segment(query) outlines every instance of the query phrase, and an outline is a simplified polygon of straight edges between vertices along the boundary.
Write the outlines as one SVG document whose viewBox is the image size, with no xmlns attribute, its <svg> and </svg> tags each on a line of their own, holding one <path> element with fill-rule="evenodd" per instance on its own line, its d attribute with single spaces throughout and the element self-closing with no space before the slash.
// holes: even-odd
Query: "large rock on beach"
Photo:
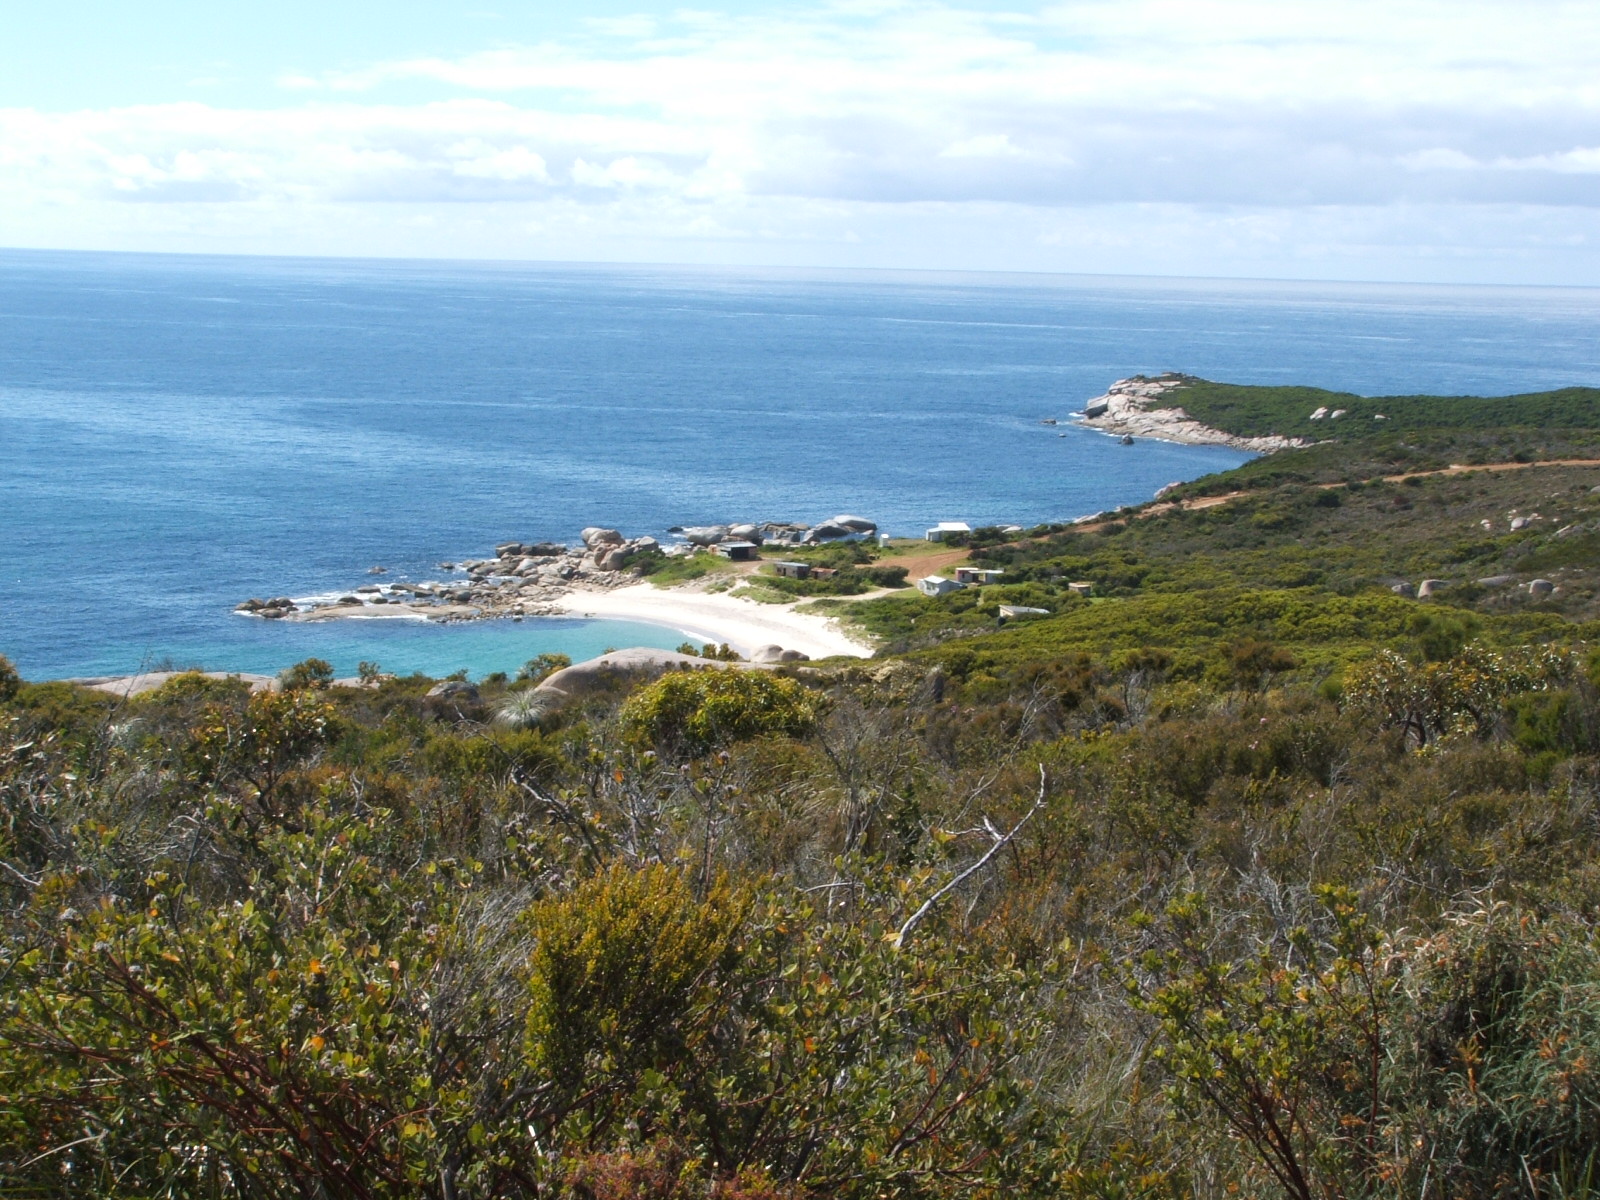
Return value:
<svg viewBox="0 0 1600 1200">
<path fill-rule="evenodd" d="M 602 546 L 621 545 L 625 540 L 618 530 L 599 527 L 587 527 L 580 532 L 580 538 L 584 546 L 592 550 Z"/>
<path fill-rule="evenodd" d="M 846 538 L 856 536 L 860 531 L 834 521 L 825 521 L 814 526 L 806 533 L 804 540 L 808 542 L 816 542 Z"/>
<path fill-rule="evenodd" d="M 757 525 L 750 523 L 743 523 L 730 526 L 727 534 L 731 540 L 738 540 L 747 541 L 759 545 L 763 540 L 761 530 Z"/>
<path fill-rule="evenodd" d="M 729 535 L 729 527 L 725 525 L 684 527 L 683 531 L 684 538 L 692 544 L 699 546 L 711 546 L 727 539 Z"/>
<path fill-rule="evenodd" d="M 876 532 L 878 527 L 875 522 L 853 515 L 845 514 L 834 517 L 830 523 L 847 528 L 857 533 L 868 534 Z"/>
<path fill-rule="evenodd" d="M 766 522 L 759 527 L 763 537 L 763 542 L 781 545 L 801 545 L 810 527 L 804 524 L 789 522 Z"/>
</svg>

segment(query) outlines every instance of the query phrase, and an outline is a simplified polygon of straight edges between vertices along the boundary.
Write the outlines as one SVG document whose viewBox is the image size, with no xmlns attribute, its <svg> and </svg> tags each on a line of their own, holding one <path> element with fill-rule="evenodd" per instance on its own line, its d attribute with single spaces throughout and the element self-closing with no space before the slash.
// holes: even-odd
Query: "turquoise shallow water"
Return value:
<svg viewBox="0 0 1600 1200">
<path fill-rule="evenodd" d="M 624 644 L 678 645 L 677 630 L 569 620 L 436 627 L 403 622 L 267 623 L 235 617 L 230 607 L 245 596 L 325 594 L 365 582 L 365 567 L 383 562 L 393 579 L 436 577 L 435 562 L 485 554 L 500 539 L 571 541 L 586 523 L 660 535 L 672 524 L 864 514 L 894 533 L 915 533 L 939 519 L 1033 524 L 1147 499 L 1160 485 L 1240 463 L 1237 452 L 1143 442 L 1128 448 L 1085 430 L 1045 427 L 1126 374 L 1174 369 L 1243 382 L 1300 382 L 1372 393 L 1430 391 L 1490 394 L 1596 381 L 1600 294 L 1583 290 L 1463 290 L 1058 278 L 723 272 L 638 268 L 237 259 L 0 252 L 0 648 L 31 678 L 120 672 L 162 663 L 270 671 L 315 653 L 348 672 L 363 658 L 397 671 L 510 670 L 541 650 L 582 656 Z"/>
</svg>

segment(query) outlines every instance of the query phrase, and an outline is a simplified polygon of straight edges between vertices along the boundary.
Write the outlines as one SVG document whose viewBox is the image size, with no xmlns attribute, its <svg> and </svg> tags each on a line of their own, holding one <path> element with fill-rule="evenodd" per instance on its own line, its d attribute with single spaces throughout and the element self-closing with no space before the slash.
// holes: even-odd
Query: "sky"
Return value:
<svg viewBox="0 0 1600 1200">
<path fill-rule="evenodd" d="M 607 261 L 1573 285 L 1600 285 L 1600 4 L 1545 0 L 1069 0 L 1047 3 L 896 0 L 678 5 L 599 0 L 580 5 L 400 0 L 5 1 L 0 31 L 0 246 L 177 252 Z"/>
</svg>

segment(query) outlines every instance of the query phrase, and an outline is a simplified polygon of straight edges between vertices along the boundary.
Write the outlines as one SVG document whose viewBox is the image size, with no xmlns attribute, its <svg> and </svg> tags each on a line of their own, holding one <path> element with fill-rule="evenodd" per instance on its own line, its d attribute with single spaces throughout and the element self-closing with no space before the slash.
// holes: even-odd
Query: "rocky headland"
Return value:
<svg viewBox="0 0 1600 1200">
<path fill-rule="evenodd" d="M 1306 439 L 1277 436 L 1246 437 L 1236 436 L 1203 424 L 1190 417 L 1182 407 L 1154 407 L 1156 403 L 1184 385 L 1183 376 L 1170 374 L 1156 377 L 1136 376 L 1113 383 L 1104 394 L 1087 402 L 1078 421 L 1082 425 L 1124 438 L 1144 437 L 1195 445 L 1221 445 L 1257 453 L 1266 453 L 1309 445 Z"/>
</svg>

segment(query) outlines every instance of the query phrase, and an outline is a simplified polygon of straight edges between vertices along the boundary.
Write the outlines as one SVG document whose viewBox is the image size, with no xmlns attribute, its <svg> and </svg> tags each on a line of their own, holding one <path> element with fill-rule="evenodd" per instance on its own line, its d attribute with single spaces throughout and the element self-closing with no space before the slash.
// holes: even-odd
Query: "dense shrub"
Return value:
<svg viewBox="0 0 1600 1200">
<path fill-rule="evenodd" d="M 698 1046 L 723 1018 L 731 996 L 730 978 L 739 961 L 738 935 L 750 901 L 721 884 L 702 899 L 682 872 L 662 865 L 635 871 L 618 864 L 566 896 L 538 903 L 528 915 L 534 948 L 530 963 L 526 1025 L 530 1062 L 568 1094 L 568 1102 L 588 1105 L 590 1121 L 598 1121 L 594 1081 L 604 1075 L 609 1099 L 632 1092 L 643 1072 L 674 1057 L 701 1053 Z"/>
<path fill-rule="evenodd" d="M 766 734 L 802 734 L 812 726 L 817 714 L 816 700 L 795 681 L 760 670 L 711 669 L 670 672 L 637 692 L 623 707 L 620 720 L 637 740 L 663 750 L 692 757 L 733 742 Z"/>
<path fill-rule="evenodd" d="M 329 686 L 334 678 L 334 668 L 325 660 L 317 658 L 309 658 L 285 670 L 280 676 L 280 683 L 284 690 L 288 691 Z"/>
</svg>

